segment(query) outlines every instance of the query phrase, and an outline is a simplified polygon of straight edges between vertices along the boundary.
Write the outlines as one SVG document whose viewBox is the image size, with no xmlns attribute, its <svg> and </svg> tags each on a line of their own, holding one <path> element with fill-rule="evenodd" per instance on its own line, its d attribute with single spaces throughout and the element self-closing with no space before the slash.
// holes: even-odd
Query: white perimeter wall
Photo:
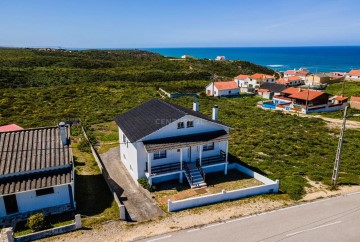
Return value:
<svg viewBox="0 0 360 242">
<path fill-rule="evenodd" d="M 36 196 L 36 192 L 35 190 L 24 192 L 16 193 L 16 197 L 18 205 L 19 213 L 23 213 L 35 210 L 61 205 L 69 204 L 70 202 L 69 191 L 68 186 L 67 184 L 60 186 L 54 187 L 54 193 L 41 196 Z M 3 200 L 3 197 L 1 197 L 0 202 L 0 216 L 7 216 Z"/>
<path fill-rule="evenodd" d="M 273 181 L 260 174 L 253 171 L 245 167 L 238 164 L 230 164 L 227 169 L 236 169 L 264 183 L 264 185 L 257 186 L 248 188 L 229 191 L 224 190 L 220 193 L 181 200 L 175 201 L 173 202 L 169 200 L 168 203 L 168 211 L 171 212 L 204 205 L 211 204 L 224 201 L 232 200 L 246 197 L 268 193 L 277 193 L 279 188 L 279 180 Z"/>
</svg>

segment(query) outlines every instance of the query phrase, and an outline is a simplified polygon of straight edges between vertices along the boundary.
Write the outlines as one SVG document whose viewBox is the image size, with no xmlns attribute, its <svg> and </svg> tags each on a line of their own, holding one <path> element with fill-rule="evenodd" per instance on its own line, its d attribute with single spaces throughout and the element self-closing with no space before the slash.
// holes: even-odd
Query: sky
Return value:
<svg viewBox="0 0 360 242">
<path fill-rule="evenodd" d="M 74 48 L 151 48 L 174 47 L 246 47 L 269 46 L 321 46 L 360 45 L 360 0 L 354 0 L 176 0 L 34 0 L 0 0 L 0 46 L 15 47 L 51 47 Z"/>
</svg>

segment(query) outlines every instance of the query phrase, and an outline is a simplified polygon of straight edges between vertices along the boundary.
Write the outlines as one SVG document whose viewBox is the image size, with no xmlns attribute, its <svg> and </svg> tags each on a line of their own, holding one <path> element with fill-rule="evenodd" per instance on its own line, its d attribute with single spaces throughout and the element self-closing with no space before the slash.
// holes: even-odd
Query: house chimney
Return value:
<svg viewBox="0 0 360 242">
<path fill-rule="evenodd" d="M 64 122 L 60 122 L 59 125 L 60 131 L 60 135 L 61 141 L 63 145 L 68 145 L 69 140 L 68 139 L 66 132 L 65 122 L 64 124 Z"/>
<path fill-rule="evenodd" d="M 218 120 L 218 106 L 216 105 L 214 105 L 212 109 L 212 119 L 216 121 Z"/>
<path fill-rule="evenodd" d="M 200 101 L 196 100 L 193 102 L 193 109 L 195 112 L 199 112 L 199 102 Z"/>
</svg>

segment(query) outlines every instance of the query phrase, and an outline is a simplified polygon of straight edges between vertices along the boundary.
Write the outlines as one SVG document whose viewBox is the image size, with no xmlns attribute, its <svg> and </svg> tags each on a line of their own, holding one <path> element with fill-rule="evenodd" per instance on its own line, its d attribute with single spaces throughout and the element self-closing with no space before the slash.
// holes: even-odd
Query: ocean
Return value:
<svg viewBox="0 0 360 242">
<path fill-rule="evenodd" d="M 203 59 L 215 59 L 216 56 L 225 56 L 227 60 L 242 60 L 251 62 L 271 68 L 278 71 L 283 71 L 294 68 L 298 69 L 302 67 L 308 69 L 312 72 L 328 72 L 333 71 L 344 72 L 348 72 L 352 69 L 360 69 L 360 46 L 326 46 L 322 47 L 241 47 L 207 48 L 148 48 L 144 49 L 170 57 L 180 57 L 183 55 L 190 55 L 196 58 Z"/>
</svg>

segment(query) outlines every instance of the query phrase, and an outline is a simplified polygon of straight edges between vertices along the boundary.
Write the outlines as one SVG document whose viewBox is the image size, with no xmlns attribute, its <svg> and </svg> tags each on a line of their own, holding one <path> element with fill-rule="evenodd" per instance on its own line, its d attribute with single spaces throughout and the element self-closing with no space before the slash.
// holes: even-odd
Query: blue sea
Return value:
<svg viewBox="0 0 360 242">
<path fill-rule="evenodd" d="M 333 47 L 325 46 L 323 47 L 244 47 L 210 48 L 147 48 L 146 50 L 152 51 L 168 57 L 180 57 L 183 55 L 189 55 L 201 59 L 215 59 L 216 56 L 225 56 L 227 60 L 242 60 L 251 62 L 271 68 L 278 71 L 282 71 L 295 68 L 298 69 L 302 67 L 308 69 L 312 72 L 327 72 L 332 71 L 347 72 L 353 69 L 360 69 L 360 46 L 335 46 Z"/>
</svg>

